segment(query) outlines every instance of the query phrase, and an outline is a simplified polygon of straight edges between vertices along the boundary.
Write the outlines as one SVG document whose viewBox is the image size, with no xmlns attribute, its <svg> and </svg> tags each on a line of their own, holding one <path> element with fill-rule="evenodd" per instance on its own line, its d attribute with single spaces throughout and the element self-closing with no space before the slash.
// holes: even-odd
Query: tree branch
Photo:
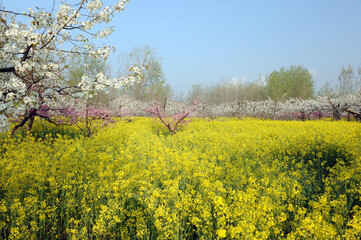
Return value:
<svg viewBox="0 0 361 240">
<path fill-rule="evenodd" d="M 15 75 L 16 71 L 15 73 L 15 67 L 6 67 L 4 68 L 0 68 L 0 73 L 11 72 L 13 72 Z"/>
<path fill-rule="evenodd" d="M 16 130 L 21 127 L 24 126 L 27 121 L 36 116 L 36 109 L 32 109 L 26 114 L 25 115 L 23 119 L 20 123 L 13 127 L 12 131 L 11 132 L 11 136 L 13 136 Z"/>
<path fill-rule="evenodd" d="M 46 47 L 55 37 L 55 36 L 59 34 L 60 31 L 66 28 L 69 23 L 70 23 L 73 18 L 76 18 L 76 16 L 80 11 L 81 10 L 83 5 L 85 1 L 83 0 L 80 4 L 79 8 L 77 10 L 73 16 L 71 16 L 69 20 L 65 23 L 63 25 L 56 33 L 51 36 L 51 38 L 39 49 L 42 49 Z"/>
<path fill-rule="evenodd" d="M 26 49 L 23 54 L 23 57 L 21 58 L 21 62 L 23 62 L 27 59 L 29 58 L 28 55 L 30 51 L 30 49 L 34 46 L 30 45 L 26 48 Z"/>
<path fill-rule="evenodd" d="M 353 115 L 353 116 L 356 120 L 361 121 L 361 113 L 357 112 L 347 109 L 345 109 L 345 111 Z"/>
</svg>

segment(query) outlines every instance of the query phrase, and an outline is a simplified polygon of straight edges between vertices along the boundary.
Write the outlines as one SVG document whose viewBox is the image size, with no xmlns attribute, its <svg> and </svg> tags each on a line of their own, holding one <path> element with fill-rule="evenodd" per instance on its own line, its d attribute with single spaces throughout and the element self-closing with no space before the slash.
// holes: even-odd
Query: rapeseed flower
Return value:
<svg viewBox="0 0 361 240">
<path fill-rule="evenodd" d="M 358 239 L 361 234 L 361 157 L 360 124 L 349 122 L 314 121 L 310 122 L 224 119 L 209 121 L 195 119 L 187 127 L 173 135 L 163 134 L 156 129 L 152 120 L 145 118 L 135 118 L 130 122 L 120 121 L 89 138 L 79 136 L 74 138 L 69 135 L 28 136 L 2 139 L 0 157 L 0 238 L 19 239 L 92 239 L 312 239 Z"/>
</svg>

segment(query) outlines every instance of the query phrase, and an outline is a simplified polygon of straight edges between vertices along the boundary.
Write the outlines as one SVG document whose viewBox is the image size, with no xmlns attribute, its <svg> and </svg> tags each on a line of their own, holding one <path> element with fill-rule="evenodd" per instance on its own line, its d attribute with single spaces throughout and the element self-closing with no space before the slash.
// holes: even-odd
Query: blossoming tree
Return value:
<svg viewBox="0 0 361 240">
<path fill-rule="evenodd" d="M 66 68 L 68 60 L 73 57 L 86 54 L 91 58 L 106 58 L 114 48 L 107 46 L 97 47 L 90 41 L 93 39 L 106 38 L 113 32 L 113 28 L 106 25 L 112 20 L 115 14 L 123 10 L 128 0 L 114 1 L 113 6 L 104 6 L 102 0 L 67 0 L 56 6 L 55 0 L 52 9 L 48 10 L 38 8 L 34 10 L 29 8 L 27 13 L 16 12 L 2 8 L 0 14 L 0 130 L 5 131 L 9 129 L 9 119 L 19 119 L 12 132 L 27 123 L 30 131 L 34 117 L 39 117 L 51 122 L 57 123 L 54 116 L 66 110 L 70 100 L 89 98 L 98 90 L 103 88 L 127 86 L 141 79 L 142 75 L 141 67 L 132 67 L 129 75 L 114 79 L 108 78 L 101 72 L 97 73 L 96 77 L 83 76 L 77 84 L 73 84 L 66 79 L 63 73 Z"/>
</svg>

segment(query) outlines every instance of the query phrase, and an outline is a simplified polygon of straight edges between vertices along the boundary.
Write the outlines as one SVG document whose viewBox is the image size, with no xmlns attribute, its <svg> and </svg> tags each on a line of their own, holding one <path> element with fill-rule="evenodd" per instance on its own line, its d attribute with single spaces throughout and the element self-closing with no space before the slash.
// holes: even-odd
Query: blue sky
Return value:
<svg viewBox="0 0 361 240">
<path fill-rule="evenodd" d="M 107 44 L 114 46 L 118 50 L 109 58 L 115 74 L 117 70 L 119 53 L 128 52 L 134 47 L 140 47 L 146 44 L 156 49 L 160 56 L 167 81 L 174 89 L 177 94 L 182 91 L 185 95 L 193 84 L 199 84 L 208 85 L 225 80 L 236 79 L 246 82 L 251 82 L 282 67 L 288 67 L 292 65 L 302 65 L 315 74 L 313 78 L 317 89 L 327 81 L 333 84 L 337 84 L 338 75 L 343 65 L 351 64 L 355 67 L 361 66 L 361 0 L 233 0 L 218 1 L 212 0 L 172 0 L 168 1 L 152 0 L 131 0 L 124 12 L 117 15 L 111 25 L 115 26 L 115 32 L 107 40 Z M 30 1 L 24 0 L 2 0 L 7 9 L 22 10 L 26 6 L 43 5 L 53 1 L 47 0 Z M 104 4 L 113 0 L 103 0 Z"/>
</svg>

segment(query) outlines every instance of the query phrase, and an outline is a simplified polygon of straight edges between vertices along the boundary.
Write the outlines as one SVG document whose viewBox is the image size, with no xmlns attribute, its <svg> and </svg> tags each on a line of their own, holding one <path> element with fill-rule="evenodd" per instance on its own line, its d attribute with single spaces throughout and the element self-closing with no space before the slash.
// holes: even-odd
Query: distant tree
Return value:
<svg viewBox="0 0 361 240">
<path fill-rule="evenodd" d="M 214 105 L 217 105 L 229 103 L 236 101 L 258 101 L 263 100 L 267 98 L 264 83 L 263 85 L 260 81 L 256 81 L 251 83 L 245 83 L 233 81 L 222 81 L 224 82 L 217 83 L 210 86 L 205 87 L 200 84 L 193 85 L 189 93 L 187 99 L 190 100 L 199 97 L 200 103 L 206 103 Z"/>
<path fill-rule="evenodd" d="M 147 45 L 141 47 L 134 47 L 130 53 L 124 53 L 118 56 L 119 67 L 118 74 L 120 76 L 128 73 L 130 68 L 135 65 L 139 65 L 146 66 L 143 70 L 143 79 L 132 86 L 122 91 L 132 96 L 137 100 L 146 101 L 153 101 L 155 98 L 159 101 L 163 102 L 172 97 L 172 92 L 170 86 L 166 82 L 160 59 L 157 52 L 154 48 L 151 48 Z"/>
<path fill-rule="evenodd" d="M 279 71 L 274 71 L 266 77 L 266 85 L 267 93 L 270 98 L 275 101 L 288 99 L 293 98 L 297 98 L 306 99 L 312 97 L 314 93 L 314 83 L 312 79 L 312 74 L 306 69 L 302 66 L 296 65 L 298 66 L 291 66 L 290 68 L 286 68 L 282 67 Z"/>
<path fill-rule="evenodd" d="M 327 81 L 320 89 L 317 94 L 320 97 L 327 96 L 331 96 L 335 95 L 335 91 L 331 86 L 329 82 Z"/>
<path fill-rule="evenodd" d="M 68 63 L 68 68 L 66 69 L 65 76 L 70 84 L 77 84 L 81 81 L 81 77 L 85 74 L 86 74 L 90 77 L 95 77 L 98 72 L 101 71 L 106 75 L 109 76 L 110 74 L 110 68 L 106 61 L 106 59 L 101 57 L 95 58 L 90 58 L 90 57 L 86 55 L 80 56 L 81 55 L 76 55 L 71 58 Z"/>
<path fill-rule="evenodd" d="M 249 83 L 241 84 L 237 87 L 238 94 L 237 95 L 236 100 L 257 101 L 259 101 L 267 99 L 266 87 L 261 81 L 257 80 L 257 81 Z"/>
<path fill-rule="evenodd" d="M 106 77 L 110 78 L 111 72 L 110 67 L 105 58 L 100 57 L 95 59 L 91 58 L 87 55 L 81 56 L 75 56 L 69 60 L 67 71 L 65 73 L 65 77 L 70 85 L 74 85 L 79 84 L 83 75 L 87 75 L 91 78 L 96 78 L 97 72 L 103 72 Z M 103 89 L 94 89 L 95 93 L 91 98 L 87 99 L 87 103 L 93 105 L 97 105 L 108 106 L 111 100 L 120 94 L 119 91 L 121 90 L 114 88 L 107 88 Z"/>
<path fill-rule="evenodd" d="M 347 67 L 343 66 L 339 74 L 338 78 L 339 82 L 338 89 L 338 94 L 342 95 L 351 94 L 356 92 L 360 90 L 361 84 L 360 80 L 361 72 L 361 67 L 359 67 L 358 71 L 358 75 L 356 75 L 352 66 L 348 65 Z"/>
<path fill-rule="evenodd" d="M 198 97 L 201 102 L 205 101 L 205 91 L 204 87 L 200 84 L 194 84 L 188 94 L 187 99 L 190 100 L 194 99 Z"/>
<path fill-rule="evenodd" d="M 217 105 L 227 102 L 227 98 L 231 97 L 232 95 L 233 94 L 229 94 L 229 88 L 226 84 L 222 83 L 217 83 L 212 86 L 206 88 L 205 97 L 205 101 L 212 104 Z"/>
</svg>

